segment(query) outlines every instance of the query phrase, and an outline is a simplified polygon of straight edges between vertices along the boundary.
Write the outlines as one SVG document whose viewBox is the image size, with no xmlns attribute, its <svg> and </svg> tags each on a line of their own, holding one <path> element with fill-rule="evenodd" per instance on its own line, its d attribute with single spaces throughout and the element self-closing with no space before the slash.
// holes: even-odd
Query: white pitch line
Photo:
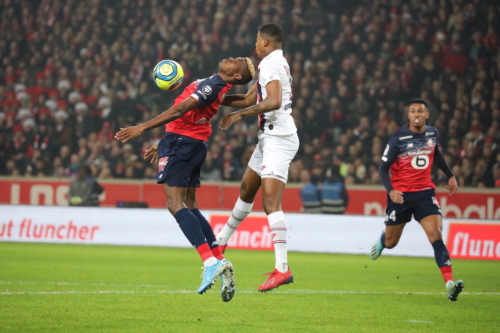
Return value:
<svg viewBox="0 0 500 333">
<path fill-rule="evenodd" d="M 427 323 L 432 324 L 434 323 L 430 321 L 418 320 L 406 320 L 403 322 L 416 323 Z"/>
<path fill-rule="evenodd" d="M 148 291 L 144 290 L 134 291 L 107 290 L 105 291 L 6 291 L 0 292 L 0 295 L 15 295 L 34 294 L 38 295 L 53 294 L 57 295 L 60 294 L 153 294 L 157 293 L 174 294 L 194 294 L 196 291 L 188 290 L 168 290 Z M 442 295 L 446 293 L 416 292 L 373 292 L 351 291 L 318 290 L 288 290 L 286 291 L 273 291 L 273 293 L 284 294 L 347 294 L 370 295 L 378 295 L 382 294 L 387 295 Z M 461 294 L 470 295 L 485 295 L 500 296 L 500 293 L 465 292 Z M 259 293 L 257 290 L 238 290 L 238 293 L 253 294 Z"/>
<path fill-rule="evenodd" d="M 171 287 L 171 285 L 160 285 L 138 284 L 119 284 L 97 283 L 90 283 L 86 284 L 82 283 L 58 282 L 12 282 L 0 281 L 0 285 L 55 285 L 59 285 L 88 286 L 104 286 L 137 287 L 155 287 L 160 288 Z"/>
</svg>

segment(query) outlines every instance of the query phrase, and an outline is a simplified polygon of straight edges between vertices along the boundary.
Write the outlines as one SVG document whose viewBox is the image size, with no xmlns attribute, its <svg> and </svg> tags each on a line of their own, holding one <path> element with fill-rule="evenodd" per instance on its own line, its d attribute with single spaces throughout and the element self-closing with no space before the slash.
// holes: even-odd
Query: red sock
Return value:
<svg viewBox="0 0 500 333">
<path fill-rule="evenodd" d="M 223 254 L 219 246 L 212 248 L 211 251 L 214 257 L 218 259 L 218 260 L 222 260 L 225 259 Z"/>
<path fill-rule="evenodd" d="M 208 260 L 211 257 L 213 256 L 212 252 L 209 247 L 207 243 L 204 243 L 196 248 L 203 262 L 204 261 Z"/>
<path fill-rule="evenodd" d="M 452 281 L 453 281 L 453 277 L 452 268 L 451 266 L 443 266 L 445 267 L 440 267 L 440 270 L 444 279 L 445 282 Z"/>
</svg>

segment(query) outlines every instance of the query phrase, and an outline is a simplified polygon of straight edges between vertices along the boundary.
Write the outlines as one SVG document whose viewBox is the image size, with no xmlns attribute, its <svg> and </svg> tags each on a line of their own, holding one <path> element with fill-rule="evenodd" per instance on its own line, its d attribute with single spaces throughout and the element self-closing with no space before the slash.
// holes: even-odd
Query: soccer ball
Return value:
<svg viewBox="0 0 500 333">
<path fill-rule="evenodd" d="M 153 71 L 153 80 L 158 87 L 163 90 L 172 90 L 178 88 L 182 83 L 184 77 L 184 73 L 183 69 L 180 64 L 172 60 L 163 60 L 156 65 Z"/>
</svg>

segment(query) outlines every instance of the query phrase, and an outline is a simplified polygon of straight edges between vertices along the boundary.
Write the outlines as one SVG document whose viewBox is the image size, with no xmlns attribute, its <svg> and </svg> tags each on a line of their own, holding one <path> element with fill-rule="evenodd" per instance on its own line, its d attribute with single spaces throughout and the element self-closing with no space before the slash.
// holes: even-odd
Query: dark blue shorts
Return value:
<svg viewBox="0 0 500 333">
<path fill-rule="evenodd" d="M 424 218 L 431 215 L 442 215 L 438 202 L 436 198 L 434 188 L 416 192 L 404 192 L 403 194 L 404 204 L 395 204 L 387 194 L 388 202 L 386 212 L 386 218 L 385 225 L 397 225 L 411 221 L 412 215 L 413 215 L 416 221 L 420 222 Z"/>
<path fill-rule="evenodd" d="M 165 136 L 158 144 L 158 158 L 159 156 L 158 168 L 157 183 L 165 183 L 170 186 L 175 187 L 200 187 L 200 172 L 208 150 L 208 146 L 206 142 L 181 135 L 167 132 Z"/>
</svg>

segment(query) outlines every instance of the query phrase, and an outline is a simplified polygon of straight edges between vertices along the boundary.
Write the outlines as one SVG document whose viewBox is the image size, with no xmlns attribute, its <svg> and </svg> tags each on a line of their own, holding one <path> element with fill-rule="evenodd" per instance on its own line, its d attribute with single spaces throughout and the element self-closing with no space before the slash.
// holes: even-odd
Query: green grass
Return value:
<svg viewBox="0 0 500 333">
<path fill-rule="evenodd" d="M 433 259 L 383 256 L 374 262 L 368 256 L 290 253 L 289 259 L 295 278 L 295 283 L 264 294 L 257 293 L 256 288 L 266 279 L 260 274 L 273 270 L 274 254 L 270 252 L 228 250 L 226 257 L 234 263 L 238 292 L 230 303 L 221 302 L 218 283 L 205 295 L 195 293 L 200 283 L 201 263 L 194 249 L 6 243 L 0 243 L 0 332 L 313 332 L 500 332 L 500 263 L 491 261 L 454 261 L 454 275 L 465 281 L 465 290 L 454 304 L 446 299 L 444 283 Z"/>
</svg>

